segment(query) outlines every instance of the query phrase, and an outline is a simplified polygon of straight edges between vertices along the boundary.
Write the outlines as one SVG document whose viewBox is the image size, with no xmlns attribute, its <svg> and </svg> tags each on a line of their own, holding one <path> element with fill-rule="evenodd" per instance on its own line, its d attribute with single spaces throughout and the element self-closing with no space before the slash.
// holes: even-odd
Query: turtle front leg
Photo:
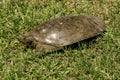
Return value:
<svg viewBox="0 0 120 80">
<path fill-rule="evenodd" d="M 35 48 L 36 53 L 35 54 L 35 55 L 40 56 L 44 53 L 44 49 L 43 45 L 39 44 L 37 44 Z"/>
</svg>

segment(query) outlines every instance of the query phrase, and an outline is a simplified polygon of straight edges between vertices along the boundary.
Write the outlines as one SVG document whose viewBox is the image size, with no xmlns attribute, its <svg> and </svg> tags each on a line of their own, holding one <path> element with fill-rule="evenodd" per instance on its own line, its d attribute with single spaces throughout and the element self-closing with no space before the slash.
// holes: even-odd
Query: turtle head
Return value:
<svg viewBox="0 0 120 80">
<path fill-rule="evenodd" d="M 27 44 L 33 41 L 33 36 L 31 34 L 27 33 L 24 34 L 17 37 L 17 39 L 21 42 L 25 44 Z"/>
<path fill-rule="evenodd" d="M 105 30 L 105 24 L 104 20 L 103 20 L 100 18 L 96 17 L 92 17 L 91 20 L 92 24 L 96 26 L 96 27 L 100 32 L 104 32 Z"/>
</svg>

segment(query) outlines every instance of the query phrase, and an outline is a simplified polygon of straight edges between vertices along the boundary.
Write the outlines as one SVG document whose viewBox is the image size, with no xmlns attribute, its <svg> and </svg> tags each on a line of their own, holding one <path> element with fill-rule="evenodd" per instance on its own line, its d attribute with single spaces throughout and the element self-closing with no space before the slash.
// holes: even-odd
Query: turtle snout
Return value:
<svg viewBox="0 0 120 80">
<path fill-rule="evenodd" d="M 22 42 L 25 40 L 25 37 L 21 35 L 17 37 L 18 40 Z"/>
</svg>

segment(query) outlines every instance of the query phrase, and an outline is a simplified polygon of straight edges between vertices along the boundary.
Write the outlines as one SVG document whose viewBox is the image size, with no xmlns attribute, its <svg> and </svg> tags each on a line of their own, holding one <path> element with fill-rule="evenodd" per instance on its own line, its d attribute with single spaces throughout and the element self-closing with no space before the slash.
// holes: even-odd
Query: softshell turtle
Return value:
<svg viewBox="0 0 120 80">
<path fill-rule="evenodd" d="M 96 36 L 105 31 L 105 25 L 104 21 L 100 18 L 92 16 L 86 15 L 80 14 L 82 15 L 72 16 L 68 16 L 52 19 L 41 24 L 36 27 L 28 32 L 24 34 L 19 36 L 18 38 L 19 40 L 27 45 L 30 43 L 32 43 L 38 53 L 47 52 L 51 52 L 55 50 L 57 50 L 64 46 L 72 44 L 86 39 Z"/>
</svg>

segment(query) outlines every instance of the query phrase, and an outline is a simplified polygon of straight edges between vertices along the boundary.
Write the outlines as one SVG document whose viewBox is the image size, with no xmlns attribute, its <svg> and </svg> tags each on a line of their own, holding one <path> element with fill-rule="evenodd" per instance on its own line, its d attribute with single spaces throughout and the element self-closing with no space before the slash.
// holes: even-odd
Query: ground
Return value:
<svg viewBox="0 0 120 80">
<path fill-rule="evenodd" d="M 120 1 L 118 0 L 92 0 L 94 1 L 86 0 L 0 0 L 0 80 L 119 80 L 120 78 L 120 21 Z M 73 46 L 70 46 L 62 50 L 57 52 L 49 53 L 41 57 L 33 56 L 35 52 L 35 50 L 30 48 L 26 49 L 25 48 L 23 44 L 18 41 L 16 37 L 21 34 L 28 31 L 39 24 L 47 20 L 62 16 L 71 15 L 77 15 L 82 13 L 92 15 L 100 17 L 105 20 L 106 27 L 106 31 L 102 34 L 94 39 L 92 39 L 85 41 L 79 42 L 77 47 L 73 48 Z"/>
</svg>

